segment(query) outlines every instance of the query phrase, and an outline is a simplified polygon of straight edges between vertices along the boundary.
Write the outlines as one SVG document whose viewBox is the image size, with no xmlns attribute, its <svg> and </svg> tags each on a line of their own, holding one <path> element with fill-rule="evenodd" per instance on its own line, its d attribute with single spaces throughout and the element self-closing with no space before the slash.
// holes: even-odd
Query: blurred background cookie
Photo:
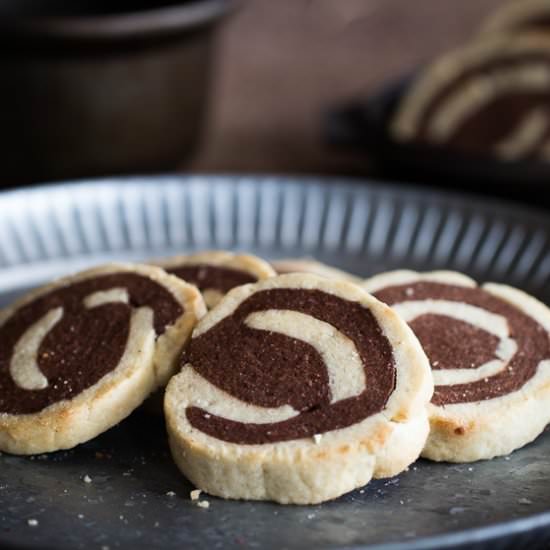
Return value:
<svg viewBox="0 0 550 550">
<path fill-rule="evenodd" d="M 333 147 L 373 163 L 371 172 L 384 179 L 420 182 L 440 187 L 448 187 L 539 204 L 548 204 L 550 199 L 547 183 L 550 177 L 548 117 L 549 113 L 548 66 L 550 38 L 548 21 L 549 3 L 544 0 L 517 0 L 498 6 L 482 25 L 472 25 L 470 33 L 454 43 L 427 53 L 424 58 L 363 96 L 357 92 L 356 99 L 330 110 L 326 118 L 326 139 Z"/>
<path fill-rule="evenodd" d="M 413 142 L 477 156 L 494 157 L 504 161 L 529 159 L 548 162 L 550 156 L 550 36 L 535 34 L 494 35 L 471 43 L 459 49 L 443 55 L 416 77 L 400 102 L 391 125 L 392 134 L 397 141 Z"/>
</svg>

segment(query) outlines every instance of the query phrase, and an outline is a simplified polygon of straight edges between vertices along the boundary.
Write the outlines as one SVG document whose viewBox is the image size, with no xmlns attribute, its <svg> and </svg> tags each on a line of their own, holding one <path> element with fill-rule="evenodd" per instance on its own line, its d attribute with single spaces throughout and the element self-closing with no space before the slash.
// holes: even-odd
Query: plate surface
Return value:
<svg viewBox="0 0 550 550">
<path fill-rule="evenodd" d="M 207 248 L 243 249 L 267 257 L 312 256 L 363 276 L 402 266 L 421 270 L 444 268 L 461 270 L 480 280 L 506 281 L 550 302 L 550 222 L 546 214 L 496 203 L 367 182 L 291 178 L 173 177 L 118 179 L 43 187 L 0 194 L 0 305 L 5 305 L 24 290 L 64 273 L 106 260 L 136 260 Z M 395 549 L 460 547 L 545 547 L 550 531 L 550 433 L 543 434 L 537 441 L 505 458 L 468 465 L 433 464 L 422 460 L 398 477 L 378 481 L 330 503 L 309 507 L 285 507 L 269 503 L 231 502 L 209 497 L 210 509 L 201 509 L 189 501 L 190 484 L 178 473 L 169 456 L 162 420 L 140 411 L 97 439 L 70 451 L 32 457 L 0 456 L 0 547 L 111 548 L 324 548 L 361 547 Z M 29 526 L 28 519 L 36 519 L 39 525 Z"/>
</svg>

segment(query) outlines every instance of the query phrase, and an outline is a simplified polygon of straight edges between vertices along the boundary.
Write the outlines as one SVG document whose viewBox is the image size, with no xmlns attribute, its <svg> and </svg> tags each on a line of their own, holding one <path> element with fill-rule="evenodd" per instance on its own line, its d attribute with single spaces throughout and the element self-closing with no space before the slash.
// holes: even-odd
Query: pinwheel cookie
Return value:
<svg viewBox="0 0 550 550">
<path fill-rule="evenodd" d="M 69 448 L 92 438 L 120 421 L 139 405 L 158 386 L 164 384 L 173 372 L 178 357 L 196 322 L 206 312 L 200 293 L 193 287 L 155 267 L 111 264 L 62 279 L 31 293 L 0 314 L 0 450 L 21 454 L 45 452 Z"/>
<path fill-rule="evenodd" d="M 199 323 L 184 355 L 182 371 L 171 380 L 165 394 L 165 411 L 172 454 L 179 468 L 198 488 L 224 498 L 272 500 L 282 503 L 315 503 L 331 499 L 367 483 L 371 478 L 396 475 L 417 458 L 427 438 L 428 424 L 426 408 L 433 390 L 428 361 L 412 331 L 393 311 L 355 285 L 306 274 L 288 274 L 234 289 Z"/>
<path fill-rule="evenodd" d="M 519 290 L 504 285 L 488 284 L 478 287 L 474 281 L 463 275 L 452 272 L 436 272 L 423 274 L 407 271 L 398 271 L 377 276 L 365 282 L 365 288 L 379 299 L 388 304 L 407 321 L 419 339 L 431 363 L 434 377 L 435 391 L 429 408 L 431 431 L 423 456 L 435 460 L 465 462 L 505 455 L 528 443 L 538 436 L 550 420 L 550 310 L 543 304 Z"/>
<path fill-rule="evenodd" d="M 396 140 L 439 147 L 471 155 L 496 158 L 506 161 L 529 160 L 550 161 L 550 108 L 548 100 L 550 93 L 550 35 L 527 33 L 507 35 L 497 33 L 442 56 L 416 78 L 401 101 L 391 125 L 391 131 Z"/>
<path fill-rule="evenodd" d="M 182 255 L 160 260 L 154 264 L 161 266 L 168 272 L 198 287 L 202 293 L 208 309 L 214 307 L 226 292 L 237 286 L 258 281 L 276 274 L 270 265 L 260 258 L 247 254 L 235 254 L 224 251 L 208 251 L 190 255 Z"/>
</svg>

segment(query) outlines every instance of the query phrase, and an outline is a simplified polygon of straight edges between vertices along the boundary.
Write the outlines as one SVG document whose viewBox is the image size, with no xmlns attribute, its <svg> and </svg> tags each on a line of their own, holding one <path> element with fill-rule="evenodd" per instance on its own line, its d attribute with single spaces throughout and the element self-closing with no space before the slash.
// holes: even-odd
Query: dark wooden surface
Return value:
<svg viewBox="0 0 550 550">
<path fill-rule="evenodd" d="M 484 17 L 503 0 L 339 0 L 241 0 L 240 8 L 227 22 L 220 35 L 217 61 L 212 91 L 210 114 L 201 147 L 191 164 L 182 168 L 189 170 L 215 172 L 284 172 L 335 173 L 361 175 L 369 173 L 369 161 L 365 156 L 338 152 L 322 143 L 322 116 L 330 107 L 357 97 L 367 97 L 386 83 L 403 75 L 443 51 L 461 43 L 476 33 Z"/>
</svg>

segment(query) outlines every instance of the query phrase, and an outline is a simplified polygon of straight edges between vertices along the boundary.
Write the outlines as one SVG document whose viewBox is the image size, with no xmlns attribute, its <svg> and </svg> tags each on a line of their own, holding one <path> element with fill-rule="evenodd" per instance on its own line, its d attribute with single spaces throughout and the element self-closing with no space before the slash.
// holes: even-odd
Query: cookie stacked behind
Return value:
<svg viewBox="0 0 550 550">
<path fill-rule="evenodd" d="M 206 312 L 200 293 L 193 287 L 155 267 L 123 264 L 111 264 L 62 279 L 31 293 L 0 313 L 0 450 L 20 454 L 39 453 L 69 448 L 94 437 L 125 418 L 157 387 L 164 384 L 174 372 L 176 361 L 196 322 Z"/>
<path fill-rule="evenodd" d="M 419 75 L 413 82 L 398 106 L 390 128 L 392 134 L 397 141 L 431 146 L 478 157 L 491 157 L 505 161 L 528 160 L 549 161 L 550 154 L 550 34 L 534 33 L 521 33 L 505 34 L 495 33 L 472 42 L 452 52 L 443 55 Z"/>
<path fill-rule="evenodd" d="M 284 503 L 313 503 L 328 500 L 367 483 L 371 478 L 395 475 L 416 459 L 424 444 L 428 430 L 426 409 L 433 387 L 428 361 L 409 327 L 390 309 L 355 285 L 306 274 L 283 275 L 232 290 L 198 325 L 182 359 L 182 371 L 167 385 L 165 411 L 171 448 L 177 465 L 196 486 L 214 495 L 230 498 L 273 500 Z"/>
<path fill-rule="evenodd" d="M 272 267 L 264 260 L 255 256 L 247 254 L 235 254 L 225 251 L 208 251 L 190 255 L 181 255 L 157 261 L 156 265 L 162 267 L 168 272 L 191 284 L 195 285 L 201 292 L 208 308 L 214 307 L 228 291 L 237 286 L 255 282 L 276 275 Z"/>
<path fill-rule="evenodd" d="M 435 390 L 429 409 L 431 431 L 422 456 L 435 460 L 465 462 L 505 455 L 535 439 L 550 420 L 550 310 L 543 304 L 523 292 L 505 285 L 487 284 L 479 288 L 474 281 L 463 275 L 451 272 L 436 272 L 423 274 L 407 271 L 397 271 L 376 276 L 365 283 L 365 288 L 391 307 L 407 322 L 419 339 L 431 363 L 434 377 Z"/>
</svg>

